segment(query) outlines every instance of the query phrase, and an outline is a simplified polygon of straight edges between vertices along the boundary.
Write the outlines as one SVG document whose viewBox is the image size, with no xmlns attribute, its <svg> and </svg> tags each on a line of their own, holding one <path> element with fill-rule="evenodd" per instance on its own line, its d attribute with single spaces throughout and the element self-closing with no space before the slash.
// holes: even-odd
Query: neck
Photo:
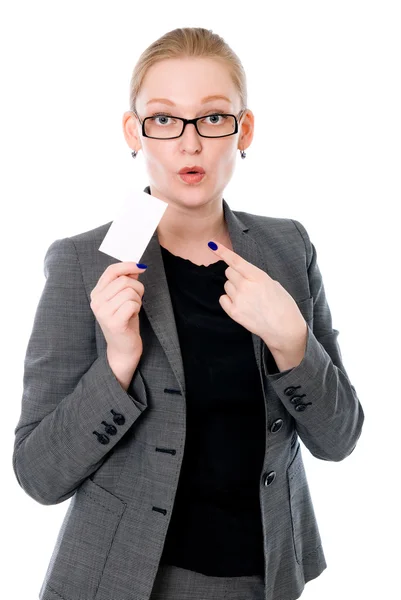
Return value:
<svg viewBox="0 0 401 600">
<path fill-rule="evenodd" d="M 184 249 L 188 247 L 206 247 L 208 242 L 212 240 L 225 240 L 228 235 L 228 229 L 224 217 L 224 212 L 221 198 L 217 198 L 205 204 L 195 206 L 191 206 L 178 202 L 180 201 L 172 202 L 170 199 L 161 197 L 159 193 L 152 190 L 151 194 L 161 199 L 169 204 L 162 217 L 157 228 L 158 239 L 161 245 L 166 247 L 171 246 Z"/>
</svg>

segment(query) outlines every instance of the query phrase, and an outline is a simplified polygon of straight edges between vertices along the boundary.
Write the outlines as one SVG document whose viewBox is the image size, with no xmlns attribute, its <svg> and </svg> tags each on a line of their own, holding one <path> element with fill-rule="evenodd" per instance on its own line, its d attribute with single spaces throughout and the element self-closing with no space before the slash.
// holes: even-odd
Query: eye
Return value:
<svg viewBox="0 0 401 600">
<path fill-rule="evenodd" d="M 209 118 L 212 119 L 216 118 L 216 117 L 220 119 L 219 121 L 213 120 L 212 120 L 211 124 L 215 124 L 217 125 L 222 124 L 222 122 L 228 118 L 223 114 L 219 113 L 215 113 L 206 117 L 205 116 L 205 120 Z"/>
<path fill-rule="evenodd" d="M 158 113 L 154 113 L 149 117 L 152 118 L 154 121 L 156 117 L 161 116 L 167 117 L 171 117 L 174 116 L 170 113 L 162 112 L 156 112 Z M 222 118 L 227 119 L 227 118 L 224 113 L 220 112 L 215 112 L 209 111 L 212 113 L 206 117 L 208 118 L 218 116 Z"/>
<path fill-rule="evenodd" d="M 151 117 L 153 121 L 156 121 L 157 118 L 162 118 L 162 122 L 158 124 L 167 125 L 166 121 L 170 118 L 166 113 L 156 113 L 151 116 Z M 163 120 L 164 118 L 164 122 Z"/>
</svg>

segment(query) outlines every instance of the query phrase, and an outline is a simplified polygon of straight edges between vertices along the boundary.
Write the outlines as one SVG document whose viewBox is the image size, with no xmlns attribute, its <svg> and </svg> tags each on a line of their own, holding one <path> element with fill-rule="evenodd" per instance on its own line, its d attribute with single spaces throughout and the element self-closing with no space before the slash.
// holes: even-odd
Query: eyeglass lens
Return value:
<svg viewBox="0 0 401 600">
<path fill-rule="evenodd" d="M 167 138 L 180 136 L 182 132 L 184 124 L 180 119 L 164 115 L 157 115 L 145 120 L 145 132 L 148 136 L 160 138 Z M 198 120 L 197 125 L 199 131 L 201 135 L 209 137 L 217 137 L 232 134 L 235 130 L 235 118 L 231 116 L 227 116 L 222 114 L 213 114 Z"/>
</svg>

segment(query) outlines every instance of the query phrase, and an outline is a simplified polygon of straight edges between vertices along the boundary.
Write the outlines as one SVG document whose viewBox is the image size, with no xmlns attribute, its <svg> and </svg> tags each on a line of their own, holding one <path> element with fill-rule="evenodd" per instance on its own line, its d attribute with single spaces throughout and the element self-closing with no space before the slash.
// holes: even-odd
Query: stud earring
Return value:
<svg viewBox="0 0 401 600">
<path fill-rule="evenodd" d="M 134 151 L 131 152 L 132 157 L 135 158 L 136 158 L 136 157 L 138 153 L 138 152 L 134 150 Z"/>
<path fill-rule="evenodd" d="M 246 155 L 246 152 L 244 150 L 240 150 L 241 158 L 244 159 L 245 159 Z"/>
</svg>

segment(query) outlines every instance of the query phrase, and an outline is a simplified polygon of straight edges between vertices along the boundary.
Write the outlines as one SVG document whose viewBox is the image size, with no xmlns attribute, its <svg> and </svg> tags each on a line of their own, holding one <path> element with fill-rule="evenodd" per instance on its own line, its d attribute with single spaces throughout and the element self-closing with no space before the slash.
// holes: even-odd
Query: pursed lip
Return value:
<svg viewBox="0 0 401 600">
<path fill-rule="evenodd" d="M 191 171 L 195 171 L 195 172 L 204 174 L 205 172 L 203 168 L 195 165 L 195 166 L 190 167 L 186 167 L 182 168 L 179 172 L 179 174 L 183 174 L 187 173 Z"/>
</svg>

